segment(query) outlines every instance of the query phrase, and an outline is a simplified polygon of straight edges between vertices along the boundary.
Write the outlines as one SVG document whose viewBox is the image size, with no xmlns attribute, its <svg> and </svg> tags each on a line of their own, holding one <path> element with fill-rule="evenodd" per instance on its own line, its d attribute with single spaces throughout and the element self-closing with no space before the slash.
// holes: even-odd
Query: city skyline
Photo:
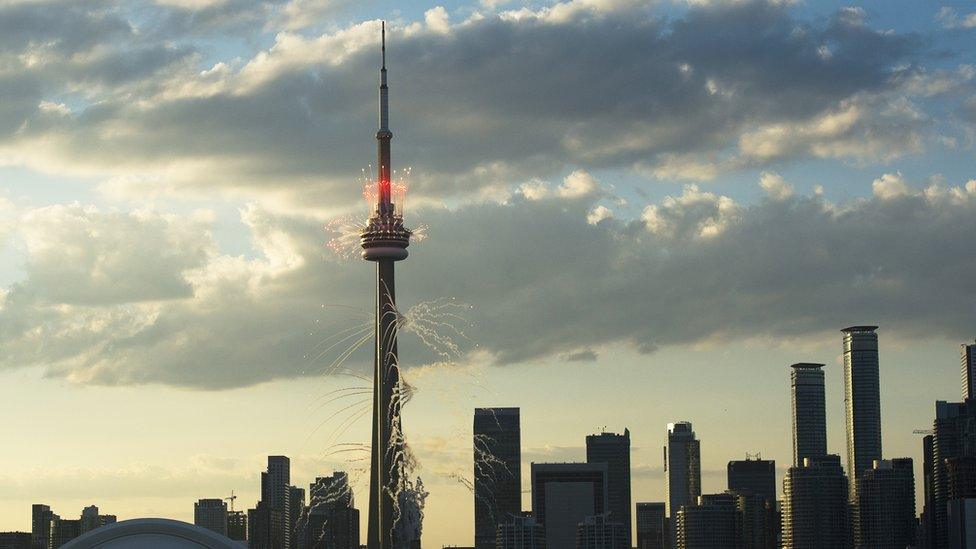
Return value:
<svg viewBox="0 0 976 549">
<path fill-rule="evenodd" d="M 826 450 L 872 491 L 896 490 L 908 466 L 922 485 L 922 436 L 934 418 L 971 413 L 956 400 L 972 383 L 959 355 L 973 340 L 976 257 L 976 53 L 971 46 L 976 14 L 964 2 L 783 2 L 771 0 L 560 0 L 341 3 L 312 0 L 149 0 L 79 3 L 9 0 L 0 5 L 0 335 L 0 436 L 11 443 L 0 460 L 0 530 L 23 530 L 33 502 L 68 511 L 97 503 L 124 519 L 159 515 L 192 522 L 193 502 L 239 494 L 238 508 L 292 525 L 305 485 L 344 470 L 368 525 L 370 349 L 376 277 L 357 260 L 363 220 L 388 179 L 409 195 L 412 259 L 397 270 L 398 304 L 409 472 L 427 498 L 423 544 L 432 546 L 473 541 L 471 410 L 518 407 L 523 512 L 533 463 L 588 461 L 587 436 L 625 433 L 632 503 L 666 501 L 662 452 L 667 425 L 689 421 L 700 444 L 700 487 L 710 508 L 687 513 L 691 525 L 750 503 L 723 495 L 726 463 L 759 453 L 776 463 L 777 488 L 796 452 L 789 376 L 801 365 L 824 364 Z M 399 172 L 372 157 L 381 20 L 387 21 Z M 880 362 L 845 355 L 837 330 L 880 327 Z M 288 456 L 293 482 L 280 482 L 269 461 L 264 481 L 256 476 L 269 456 Z M 620 484 L 622 456 L 617 447 L 603 481 Z M 812 424 L 811 448 L 823 448 L 819 415 Z M 617 526 L 593 519 L 593 531 Z M 619 492 L 602 505 L 619 508 Z"/>
<path fill-rule="evenodd" d="M 272 455 L 267 457 L 268 463 L 268 471 L 261 473 L 262 478 L 260 483 L 262 491 L 268 490 L 265 494 L 264 499 L 272 499 L 276 497 L 280 498 L 285 496 L 278 495 L 282 489 L 287 489 L 290 478 L 289 472 L 290 468 L 290 459 L 286 456 L 276 456 Z M 527 464 L 530 468 L 539 467 L 550 469 L 555 468 L 556 472 L 569 466 L 570 470 L 570 475 L 577 474 L 572 472 L 577 468 L 584 470 L 584 476 L 589 469 L 587 463 L 586 444 L 578 449 L 583 454 L 579 456 L 566 456 L 569 458 L 559 461 L 533 461 Z M 747 466 L 750 464 L 760 465 L 761 461 L 761 457 L 746 454 L 745 456 L 728 456 L 728 468 L 727 477 L 729 482 L 732 482 L 732 477 L 733 463 L 738 467 Z M 624 429 L 627 439 L 622 435 L 616 435 L 607 431 L 605 426 L 600 431 L 580 436 L 589 443 L 590 440 L 605 440 L 608 442 L 619 440 L 629 440 L 629 429 Z M 704 498 L 705 505 L 712 505 L 710 501 L 723 501 L 726 496 L 722 494 L 726 486 L 719 486 L 716 484 L 710 487 L 704 487 L 700 490 Z M 783 369 L 784 376 L 788 381 L 784 386 L 784 390 L 788 391 L 792 394 L 791 386 L 793 385 L 792 381 L 795 377 L 797 367 L 800 366 L 805 368 L 816 367 L 821 367 L 821 364 L 814 364 L 803 363 L 799 364 L 793 364 Z M 778 497 L 783 497 L 786 493 L 787 485 L 783 484 L 781 472 L 787 468 L 782 466 L 775 469 L 777 483 L 776 488 Z M 633 509 L 638 503 L 645 502 L 664 505 L 663 498 L 660 502 L 638 495 L 631 496 L 631 509 Z M 912 458 L 903 459 L 901 458 L 896 458 L 891 460 L 887 460 L 881 463 L 881 466 L 890 468 L 892 463 L 896 463 L 896 467 L 900 467 L 897 463 L 907 461 L 909 470 L 912 471 Z M 675 425 L 679 425 L 678 430 L 690 436 L 695 436 L 697 433 L 681 430 L 692 427 L 686 422 L 673 422 L 667 426 L 673 430 Z M 601 486 L 609 482 L 607 464 L 598 464 L 601 468 Z M 213 501 L 219 503 L 230 498 L 224 498 L 208 499 L 203 497 L 196 504 L 192 504 L 194 511 L 190 511 L 192 517 L 195 513 L 196 506 L 203 502 Z M 505 413 L 515 413 L 516 420 L 520 414 L 520 408 L 504 408 L 499 410 Z M 523 499 L 530 497 L 532 492 L 531 485 L 527 486 L 523 485 Z M 911 508 L 920 510 L 925 502 L 919 500 L 920 494 L 913 501 L 916 503 Z M 825 456 L 828 460 L 833 459 L 839 466 L 842 462 L 841 457 L 836 454 Z M 967 356 L 968 344 L 964 344 L 959 347 L 963 358 Z M 273 478 L 278 478 L 279 482 L 267 483 L 264 479 L 265 475 L 272 479 L 271 475 L 277 475 Z M 488 409 L 474 409 L 474 417 L 478 418 L 479 412 L 486 412 L 491 411 Z M 523 509 L 527 512 L 532 509 L 532 503 L 528 501 L 528 505 L 523 502 Z M 608 490 L 604 506 L 607 507 L 610 505 L 609 492 Z M 938 414 L 941 418 L 943 413 L 938 406 L 944 406 L 944 402 L 937 405 Z M 913 483 L 917 491 L 921 492 L 922 488 L 919 484 Z M 919 451 L 921 448 L 921 437 L 914 437 L 918 442 Z M 332 471 L 338 475 L 344 475 L 347 474 L 340 470 Z M 560 499 L 564 499 L 573 492 L 560 495 Z M 691 440 L 700 443 L 703 442 L 697 437 Z M 304 491 L 300 489 L 301 495 L 302 501 L 304 501 Z M 459 540 L 452 540 L 450 544 L 456 544 Z M 751 492 L 747 489 L 743 493 L 748 495 Z M 819 458 L 815 456 L 812 461 L 816 462 Z M 280 485 L 280 488 L 272 489 L 271 487 Z M 223 506 L 226 513 L 227 507 L 226 502 Z M 516 423 L 517 428 L 522 428 L 517 421 Z M 91 506 L 95 511 L 97 514 L 97 507 Z M 846 466 L 843 469 L 846 478 Z M 960 364 L 960 369 L 964 371 L 964 368 Z M 829 406 L 829 398 L 825 404 Z M 290 489 L 297 490 L 293 485 Z M 474 495 L 469 493 L 469 499 Z M 847 498 L 841 497 L 841 502 Z M 111 515 L 113 521 L 116 515 Z M 195 518 L 189 522 L 196 522 Z M 959 405 L 951 404 L 951 406 L 961 406 Z M 917 464 L 916 468 L 921 466 L 921 464 Z M 84 520 L 84 512 L 81 519 Z M 471 535 L 473 540 L 473 528 Z M 853 522 L 850 527 L 853 529 Z M 948 397 L 951 402 L 952 397 Z M 317 478 L 316 481 L 323 480 Z M 852 515 L 850 520 L 854 520 Z M 606 488 L 609 489 L 609 483 Z M 959 360 L 964 364 L 963 360 Z M 846 332 L 846 329 L 841 331 Z M 363 527 L 365 530 L 365 523 Z"/>
</svg>

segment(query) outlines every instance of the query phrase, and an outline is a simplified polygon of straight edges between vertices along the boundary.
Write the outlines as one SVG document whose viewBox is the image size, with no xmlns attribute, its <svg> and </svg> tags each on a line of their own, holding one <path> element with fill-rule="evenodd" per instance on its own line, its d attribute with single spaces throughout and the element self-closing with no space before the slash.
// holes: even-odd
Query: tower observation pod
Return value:
<svg viewBox="0 0 976 549">
<path fill-rule="evenodd" d="M 395 298 L 395 262 L 406 258 L 411 231 L 403 226 L 404 185 L 394 179 L 391 167 L 388 91 L 385 57 L 385 22 L 382 28 L 382 63 L 379 96 L 379 129 L 376 134 L 378 150 L 378 172 L 376 181 L 367 183 L 364 195 L 370 206 L 370 217 L 361 234 L 362 258 L 376 263 L 376 297 L 371 452 L 367 541 L 367 549 L 399 549 L 409 547 L 412 540 L 403 520 L 405 514 L 400 497 L 404 490 L 406 478 L 404 454 L 405 447 L 401 426 L 401 384 L 397 346 L 398 313 Z"/>
<path fill-rule="evenodd" d="M 406 189 L 404 182 L 394 180 L 394 173 L 391 166 L 391 140 L 393 135 L 389 127 L 389 90 L 387 82 L 387 71 L 385 63 L 385 23 L 382 25 L 382 63 L 379 96 L 379 128 L 376 134 L 377 144 L 377 181 L 368 183 L 363 195 L 371 207 L 369 221 L 361 236 L 361 242 L 363 249 L 362 257 L 369 261 L 397 261 L 405 259 L 408 254 L 407 248 L 411 232 L 403 226 L 403 214 Z"/>
</svg>

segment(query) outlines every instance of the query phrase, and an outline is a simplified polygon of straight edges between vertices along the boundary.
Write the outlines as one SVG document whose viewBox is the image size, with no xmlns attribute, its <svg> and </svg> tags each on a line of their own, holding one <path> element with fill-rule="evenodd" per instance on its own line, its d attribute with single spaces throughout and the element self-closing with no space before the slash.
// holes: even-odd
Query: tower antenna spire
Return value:
<svg viewBox="0 0 976 549">
<path fill-rule="evenodd" d="M 385 69 L 385 21 L 381 21 L 381 41 L 382 63 L 382 69 Z"/>
</svg>

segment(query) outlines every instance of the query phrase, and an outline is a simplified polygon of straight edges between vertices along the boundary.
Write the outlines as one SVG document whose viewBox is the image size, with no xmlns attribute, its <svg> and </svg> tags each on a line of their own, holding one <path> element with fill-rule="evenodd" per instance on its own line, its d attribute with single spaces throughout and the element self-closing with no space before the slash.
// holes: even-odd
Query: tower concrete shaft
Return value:
<svg viewBox="0 0 976 549">
<path fill-rule="evenodd" d="M 397 348 L 397 334 L 400 316 L 396 307 L 394 263 L 407 257 L 410 232 L 402 224 L 402 206 L 394 203 L 392 195 L 392 176 L 390 152 L 392 133 L 389 129 L 387 72 L 385 65 L 385 22 L 382 39 L 383 62 L 381 72 L 379 129 L 376 135 L 378 146 L 378 176 L 375 208 L 361 236 L 364 259 L 375 262 L 377 270 L 371 454 L 371 464 L 367 543 L 369 549 L 395 549 L 397 522 L 400 517 L 398 497 L 404 485 L 404 446 L 401 428 L 400 411 L 401 384 Z"/>
</svg>

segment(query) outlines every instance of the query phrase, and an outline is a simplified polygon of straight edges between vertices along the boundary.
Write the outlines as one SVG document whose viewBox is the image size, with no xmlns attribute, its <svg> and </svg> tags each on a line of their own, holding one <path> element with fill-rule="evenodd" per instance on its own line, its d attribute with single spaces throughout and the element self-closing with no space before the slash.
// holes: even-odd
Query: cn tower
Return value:
<svg viewBox="0 0 976 549">
<path fill-rule="evenodd" d="M 376 135 L 378 147 L 378 178 L 376 182 L 375 205 L 365 228 L 361 234 L 362 256 L 365 260 L 375 262 L 377 269 L 371 458 L 367 545 L 369 549 L 397 549 L 395 532 L 400 516 L 398 497 L 403 487 L 404 449 L 400 418 L 401 390 L 397 349 L 397 329 L 398 313 L 395 304 L 395 262 L 406 258 L 411 232 L 403 226 L 403 200 L 397 198 L 392 178 L 390 144 L 392 136 L 389 126 L 387 71 L 385 64 L 385 21 L 382 26 L 382 63 L 379 96 L 379 129 Z M 367 193 L 367 198 L 372 199 L 374 193 Z"/>
</svg>

